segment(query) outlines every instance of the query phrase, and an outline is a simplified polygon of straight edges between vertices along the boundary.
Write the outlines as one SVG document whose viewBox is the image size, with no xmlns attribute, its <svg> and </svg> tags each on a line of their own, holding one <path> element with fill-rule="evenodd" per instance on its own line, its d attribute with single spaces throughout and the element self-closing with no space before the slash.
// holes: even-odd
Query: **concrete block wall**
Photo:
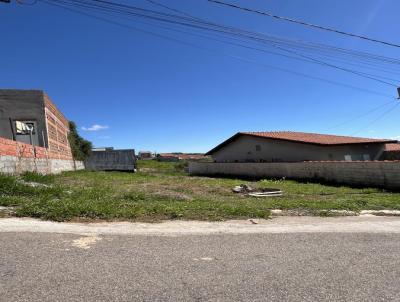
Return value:
<svg viewBox="0 0 400 302">
<path fill-rule="evenodd" d="M 37 172 L 42 174 L 59 173 L 63 171 L 67 171 L 84 169 L 84 165 L 83 162 L 75 161 L 67 154 L 49 151 L 45 148 L 39 147 L 34 147 L 31 145 L 18 142 L 2 138 L 0 138 L 0 173 L 15 174 L 19 174 L 28 171 Z"/>
<path fill-rule="evenodd" d="M 241 176 L 259 178 L 280 178 L 285 177 L 293 179 L 300 179 L 321 180 L 349 185 L 366 186 L 381 187 L 396 190 L 400 190 L 400 161 L 371 161 L 365 162 L 328 161 L 324 162 L 307 162 L 285 163 L 215 163 L 189 162 L 189 173 L 192 175 L 220 175 Z"/>
<path fill-rule="evenodd" d="M 130 171 L 134 171 L 136 167 L 136 162 L 135 151 L 132 149 L 126 149 L 124 150 L 113 150 L 99 151 L 95 151 L 86 159 L 85 164 L 86 169 L 91 170 L 98 170 L 102 171 L 109 170 Z"/>
</svg>

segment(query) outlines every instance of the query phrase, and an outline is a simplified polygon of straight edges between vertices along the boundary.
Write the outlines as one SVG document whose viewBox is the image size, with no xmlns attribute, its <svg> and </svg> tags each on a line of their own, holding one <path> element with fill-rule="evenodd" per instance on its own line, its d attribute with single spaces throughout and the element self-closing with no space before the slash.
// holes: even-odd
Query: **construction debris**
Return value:
<svg viewBox="0 0 400 302">
<path fill-rule="evenodd" d="M 247 220 L 253 224 L 258 224 L 258 222 L 252 219 Z"/>
<path fill-rule="evenodd" d="M 246 194 L 249 196 L 256 197 L 269 197 L 282 196 L 283 194 L 283 192 L 279 190 L 278 191 L 266 192 L 258 192 L 250 193 Z"/>
<path fill-rule="evenodd" d="M 244 194 L 248 196 L 257 197 L 267 197 L 282 196 L 283 192 L 279 189 L 271 188 L 255 189 L 245 184 L 240 184 L 242 185 L 236 186 L 231 190 L 236 193 L 240 193 Z"/>
<path fill-rule="evenodd" d="M 242 185 L 236 186 L 233 188 L 233 192 L 238 193 L 246 193 L 253 192 L 254 190 L 253 188 L 245 184 L 240 184 Z"/>
</svg>

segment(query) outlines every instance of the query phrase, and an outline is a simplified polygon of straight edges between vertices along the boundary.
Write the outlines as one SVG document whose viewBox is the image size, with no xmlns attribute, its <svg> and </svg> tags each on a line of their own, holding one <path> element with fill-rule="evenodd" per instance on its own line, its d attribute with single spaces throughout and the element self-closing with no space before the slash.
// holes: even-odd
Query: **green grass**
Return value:
<svg viewBox="0 0 400 302">
<path fill-rule="evenodd" d="M 26 173 L 18 178 L 10 176 L 0 175 L 0 205 L 16 207 L 16 215 L 43 218 L 57 221 L 80 220 L 113 220 L 156 221 L 168 219 L 220 220 L 250 218 L 267 218 L 270 214 L 270 209 L 288 209 L 306 210 L 317 214 L 324 213 L 323 210 L 338 209 L 358 211 L 364 209 L 400 209 L 400 193 L 393 193 L 374 188 L 352 188 L 344 186 L 333 186 L 314 183 L 303 183 L 290 180 L 261 180 L 253 182 L 230 178 L 191 177 L 185 173 L 185 163 L 169 163 L 153 161 L 139 161 L 139 173 L 109 172 L 90 172 L 86 171 L 68 172 L 53 176 L 43 176 L 32 173 Z M 232 187 L 244 183 L 260 188 L 274 187 L 284 191 L 284 196 L 272 198 L 254 198 L 232 193 Z M 44 183 L 48 186 L 30 187 L 19 180 Z"/>
<path fill-rule="evenodd" d="M 27 182 L 34 182 L 44 184 L 54 183 L 54 175 L 48 174 L 50 175 L 44 175 L 32 172 L 25 172 L 20 176 L 21 178 L 22 179 Z"/>
</svg>

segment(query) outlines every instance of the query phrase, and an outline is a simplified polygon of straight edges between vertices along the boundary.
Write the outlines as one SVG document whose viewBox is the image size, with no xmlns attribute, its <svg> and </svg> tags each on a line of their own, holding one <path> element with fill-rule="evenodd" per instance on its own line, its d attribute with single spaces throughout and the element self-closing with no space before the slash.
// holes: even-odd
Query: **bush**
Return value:
<svg viewBox="0 0 400 302">
<path fill-rule="evenodd" d="M 176 163 L 175 163 L 174 167 L 176 171 L 182 172 L 186 172 L 188 168 L 189 164 L 188 165 L 188 161 L 180 161 Z"/>
<path fill-rule="evenodd" d="M 69 124 L 70 132 L 68 136 L 68 139 L 71 147 L 71 151 L 74 159 L 83 161 L 84 160 L 88 157 L 89 157 L 92 149 L 92 143 L 82 138 L 78 133 L 76 125 L 74 122 L 70 121 Z"/>
</svg>

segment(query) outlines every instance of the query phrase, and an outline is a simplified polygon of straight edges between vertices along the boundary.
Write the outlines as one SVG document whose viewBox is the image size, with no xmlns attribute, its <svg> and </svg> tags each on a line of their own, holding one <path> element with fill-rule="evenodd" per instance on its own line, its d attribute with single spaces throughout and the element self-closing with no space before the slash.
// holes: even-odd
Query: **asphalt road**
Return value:
<svg viewBox="0 0 400 302">
<path fill-rule="evenodd" d="M 0 301 L 8 302 L 19 301 L 202 301 L 400 301 L 400 234 L 334 233 L 229 234 L 169 236 L 119 235 L 95 235 L 13 232 L 0 232 Z"/>
</svg>

